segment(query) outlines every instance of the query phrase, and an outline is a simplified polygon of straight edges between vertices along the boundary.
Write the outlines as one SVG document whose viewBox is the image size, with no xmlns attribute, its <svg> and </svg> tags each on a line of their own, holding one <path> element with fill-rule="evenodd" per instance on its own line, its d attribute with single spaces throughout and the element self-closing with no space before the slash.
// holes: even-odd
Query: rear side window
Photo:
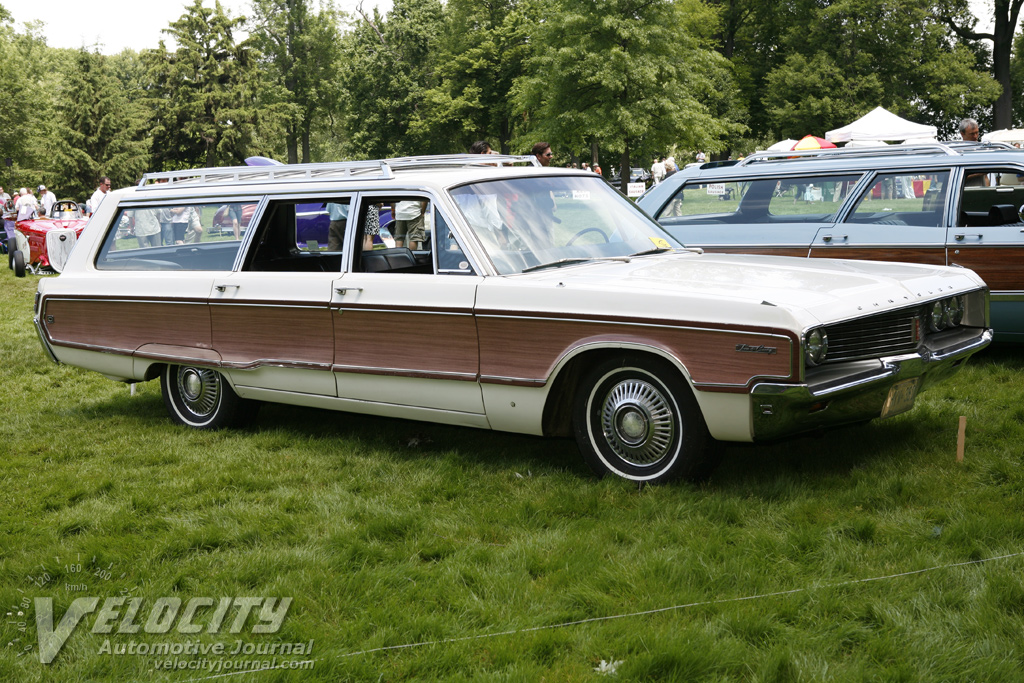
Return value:
<svg viewBox="0 0 1024 683">
<path fill-rule="evenodd" d="M 888 225 L 907 225 L 929 227 L 941 227 L 949 176 L 949 171 L 905 174 L 879 174 L 859 198 L 847 221 L 854 223 L 870 223 Z"/>
<path fill-rule="evenodd" d="M 98 270 L 174 270 L 209 271 L 232 270 L 243 237 L 256 210 L 257 202 L 219 203 L 194 203 L 190 202 L 121 209 L 109 230 L 96 261 Z"/>
<path fill-rule="evenodd" d="M 834 220 L 836 214 L 860 179 L 860 174 L 829 176 L 811 176 L 800 178 L 768 178 L 738 181 L 692 183 L 683 186 L 655 218 L 665 225 L 683 224 L 813 222 L 828 222 Z"/>
</svg>

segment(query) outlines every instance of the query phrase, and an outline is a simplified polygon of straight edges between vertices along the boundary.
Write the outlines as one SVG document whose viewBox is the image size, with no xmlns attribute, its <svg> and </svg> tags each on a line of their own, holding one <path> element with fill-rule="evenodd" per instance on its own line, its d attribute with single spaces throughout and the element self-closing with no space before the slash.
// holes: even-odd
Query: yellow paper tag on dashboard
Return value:
<svg viewBox="0 0 1024 683">
<path fill-rule="evenodd" d="M 650 237 L 650 240 L 655 246 L 657 248 L 671 249 L 671 246 L 664 238 Z"/>
</svg>

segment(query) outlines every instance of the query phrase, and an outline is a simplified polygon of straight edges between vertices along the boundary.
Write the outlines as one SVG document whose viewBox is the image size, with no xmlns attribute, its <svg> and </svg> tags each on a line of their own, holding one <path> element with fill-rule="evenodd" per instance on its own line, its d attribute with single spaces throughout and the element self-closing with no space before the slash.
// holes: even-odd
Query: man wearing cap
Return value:
<svg viewBox="0 0 1024 683">
<path fill-rule="evenodd" d="M 47 189 L 45 185 L 39 185 L 39 201 L 43 208 L 44 215 L 49 216 L 53 205 L 56 201 L 55 195 Z"/>
</svg>

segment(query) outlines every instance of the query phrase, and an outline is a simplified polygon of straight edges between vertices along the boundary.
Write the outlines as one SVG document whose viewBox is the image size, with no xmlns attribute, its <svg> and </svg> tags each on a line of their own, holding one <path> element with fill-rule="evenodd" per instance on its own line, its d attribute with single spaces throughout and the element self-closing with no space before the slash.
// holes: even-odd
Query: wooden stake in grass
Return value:
<svg viewBox="0 0 1024 683">
<path fill-rule="evenodd" d="M 963 462 L 965 445 L 966 420 L 966 416 L 960 416 L 959 420 L 956 461 L 959 462 Z"/>
</svg>

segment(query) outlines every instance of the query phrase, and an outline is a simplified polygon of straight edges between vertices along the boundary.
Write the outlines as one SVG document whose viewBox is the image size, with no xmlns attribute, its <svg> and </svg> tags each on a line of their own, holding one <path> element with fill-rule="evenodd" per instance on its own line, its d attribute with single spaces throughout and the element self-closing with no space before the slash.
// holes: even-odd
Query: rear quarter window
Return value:
<svg viewBox="0 0 1024 683">
<path fill-rule="evenodd" d="M 96 269 L 103 270 L 167 271 L 171 270 L 208 271 L 231 270 L 256 208 L 256 202 L 212 203 L 194 203 L 190 202 L 120 209 L 104 240 L 96 261 Z"/>
<path fill-rule="evenodd" d="M 717 223 L 770 224 L 784 222 L 831 222 L 861 177 L 857 174 L 830 176 L 811 176 L 803 178 L 770 178 L 722 182 L 703 182 L 684 185 L 655 217 L 665 225 L 684 224 L 713 224 Z"/>
</svg>

